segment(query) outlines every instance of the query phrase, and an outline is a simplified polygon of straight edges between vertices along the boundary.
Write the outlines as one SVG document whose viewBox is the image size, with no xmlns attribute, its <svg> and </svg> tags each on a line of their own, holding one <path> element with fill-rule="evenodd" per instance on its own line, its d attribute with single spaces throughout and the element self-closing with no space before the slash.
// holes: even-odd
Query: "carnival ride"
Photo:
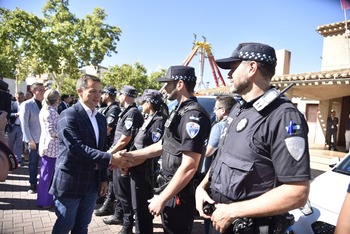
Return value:
<svg viewBox="0 0 350 234">
<path fill-rule="evenodd" d="M 183 65 L 188 66 L 188 65 L 191 61 L 195 55 L 199 54 L 199 74 L 197 78 L 196 90 L 197 89 L 199 90 L 203 88 L 201 87 L 207 88 L 209 88 L 204 85 L 203 80 L 204 66 L 205 58 L 209 58 L 208 59 L 214 79 L 216 87 L 225 86 L 226 86 L 225 82 L 221 74 L 221 73 L 212 53 L 210 44 L 206 42 L 206 39 L 203 35 L 203 41 L 198 41 L 196 40 L 197 36 L 195 33 L 194 35 L 195 38 L 193 43 L 194 45 L 191 52 L 186 58 L 182 64 Z M 218 83 L 220 82 L 221 84 Z"/>
</svg>

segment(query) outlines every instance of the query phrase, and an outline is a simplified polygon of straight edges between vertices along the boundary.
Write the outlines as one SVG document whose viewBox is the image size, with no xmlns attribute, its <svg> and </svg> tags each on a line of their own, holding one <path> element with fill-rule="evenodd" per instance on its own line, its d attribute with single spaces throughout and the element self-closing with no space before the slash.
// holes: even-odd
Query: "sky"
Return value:
<svg viewBox="0 0 350 234">
<path fill-rule="evenodd" d="M 345 17 L 339 0 L 133 0 L 69 0 L 69 10 L 79 18 L 85 18 L 86 14 L 91 14 L 95 7 L 103 8 L 108 16 L 105 23 L 119 27 L 122 31 L 120 40 L 117 44 L 118 53 L 106 58 L 100 65 L 107 67 L 116 65 L 140 63 L 145 66 L 149 74 L 156 70 L 174 65 L 180 65 L 191 52 L 195 33 L 198 41 L 203 41 L 202 35 L 211 44 L 213 55 L 217 59 L 229 57 L 237 45 L 242 42 L 258 42 L 268 44 L 277 50 L 284 49 L 291 52 L 290 74 L 321 71 L 323 37 L 316 31 L 318 26 L 343 21 Z M 0 0 L 0 6 L 9 9 L 19 8 L 42 17 L 41 10 L 47 0 Z M 211 87 L 215 86 L 208 60 L 204 66 L 204 75 L 203 82 Z M 199 56 L 195 56 L 189 65 L 195 67 L 198 77 Z M 228 71 L 220 70 L 227 84 L 226 76 Z"/>
</svg>

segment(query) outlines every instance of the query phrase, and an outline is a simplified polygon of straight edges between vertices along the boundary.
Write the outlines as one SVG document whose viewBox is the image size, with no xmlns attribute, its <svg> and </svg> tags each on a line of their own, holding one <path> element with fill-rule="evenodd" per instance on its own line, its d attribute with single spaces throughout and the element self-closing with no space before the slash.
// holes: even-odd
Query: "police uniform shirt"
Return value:
<svg viewBox="0 0 350 234">
<path fill-rule="evenodd" d="M 108 106 L 101 109 L 100 113 L 102 113 L 106 118 L 108 127 L 113 128 L 116 126 L 118 121 L 119 115 L 121 112 L 121 110 L 118 104 L 118 103 L 115 102 Z"/>
<path fill-rule="evenodd" d="M 279 98 L 269 106 L 259 112 L 252 107 L 253 103 L 247 103 L 245 107 L 241 107 L 237 104 L 232 110 L 222 131 L 223 138 L 220 141 L 218 154 L 212 166 L 212 172 L 210 177 L 212 194 L 214 200 L 222 202 L 229 202 L 248 199 L 256 197 L 283 183 L 310 180 L 310 166 L 307 136 L 308 130 L 307 124 L 303 116 L 289 100 L 285 98 Z M 222 200 L 217 197 L 226 197 Z M 216 197 L 217 193 L 222 195 Z"/>
<path fill-rule="evenodd" d="M 210 121 L 205 114 L 197 110 L 193 109 L 188 111 L 184 113 L 177 128 L 177 133 L 181 140 L 181 145 L 179 150 L 183 152 L 188 151 L 197 153 L 202 154 L 203 152 L 203 148 L 206 144 L 209 134 L 211 125 Z M 198 100 L 194 97 L 188 99 L 182 103 L 180 109 L 184 108 L 187 106 L 191 105 L 192 101 L 193 102 Z"/>
<path fill-rule="evenodd" d="M 115 133 L 113 144 L 116 144 L 122 135 L 129 136 L 131 136 L 136 133 L 136 132 L 142 125 L 144 121 L 144 119 L 142 115 L 138 109 L 135 103 L 129 105 L 125 110 L 120 113 Z"/>
</svg>

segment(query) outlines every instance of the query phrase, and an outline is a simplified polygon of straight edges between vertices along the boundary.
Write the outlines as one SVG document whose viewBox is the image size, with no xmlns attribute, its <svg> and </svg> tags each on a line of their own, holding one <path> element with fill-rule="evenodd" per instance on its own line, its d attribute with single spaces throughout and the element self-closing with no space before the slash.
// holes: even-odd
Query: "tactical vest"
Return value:
<svg viewBox="0 0 350 234">
<path fill-rule="evenodd" d="M 157 121 L 162 121 L 163 117 L 157 114 L 154 114 L 154 115 L 148 118 L 143 125 L 139 130 L 137 135 L 135 136 L 134 143 L 134 147 L 131 149 L 134 150 L 141 149 L 154 143 L 149 135 L 153 133 L 151 133 L 149 132 L 153 124 Z"/>
<path fill-rule="evenodd" d="M 256 111 L 251 104 L 247 107 L 241 107 L 238 103 L 233 107 L 226 123 L 222 130 L 223 137 L 220 141 L 218 153 L 211 167 L 209 179 L 213 199 L 220 198 L 220 202 L 227 203 L 249 199 L 256 197 L 270 190 L 278 185 L 274 168 L 270 155 L 271 155 L 268 142 L 264 145 L 255 145 L 253 141 L 254 133 L 262 130 L 268 134 L 273 134 L 268 131 L 270 125 L 274 124 L 272 120 L 279 118 L 279 114 L 284 107 L 293 105 L 287 99 L 279 98 L 271 106 L 260 112 Z"/>
<path fill-rule="evenodd" d="M 180 123 L 181 118 L 183 117 L 186 112 L 192 110 L 196 110 L 202 113 L 207 117 L 210 123 L 210 118 L 208 114 L 204 108 L 197 102 L 192 102 L 178 110 L 173 110 L 170 115 L 170 116 L 165 125 L 163 140 L 162 166 L 162 174 L 170 179 L 175 173 L 179 167 L 181 163 L 182 159 L 182 151 L 180 151 L 181 145 L 181 140 L 177 132 L 177 128 Z M 206 148 L 207 147 L 203 146 L 203 151 L 201 157 L 201 163 L 204 156 Z M 199 165 L 197 171 L 201 169 L 201 165 Z"/>
</svg>

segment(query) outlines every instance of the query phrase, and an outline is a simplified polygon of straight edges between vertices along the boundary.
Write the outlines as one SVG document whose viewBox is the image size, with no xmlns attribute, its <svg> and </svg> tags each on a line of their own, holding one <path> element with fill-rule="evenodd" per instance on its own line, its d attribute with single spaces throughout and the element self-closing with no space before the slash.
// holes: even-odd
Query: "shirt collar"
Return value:
<svg viewBox="0 0 350 234">
<path fill-rule="evenodd" d="M 82 102 L 80 102 L 82 105 L 84 109 L 90 118 L 93 117 L 95 117 L 97 113 L 96 107 L 94 110 L 92 110 Z"/>
</svg>

